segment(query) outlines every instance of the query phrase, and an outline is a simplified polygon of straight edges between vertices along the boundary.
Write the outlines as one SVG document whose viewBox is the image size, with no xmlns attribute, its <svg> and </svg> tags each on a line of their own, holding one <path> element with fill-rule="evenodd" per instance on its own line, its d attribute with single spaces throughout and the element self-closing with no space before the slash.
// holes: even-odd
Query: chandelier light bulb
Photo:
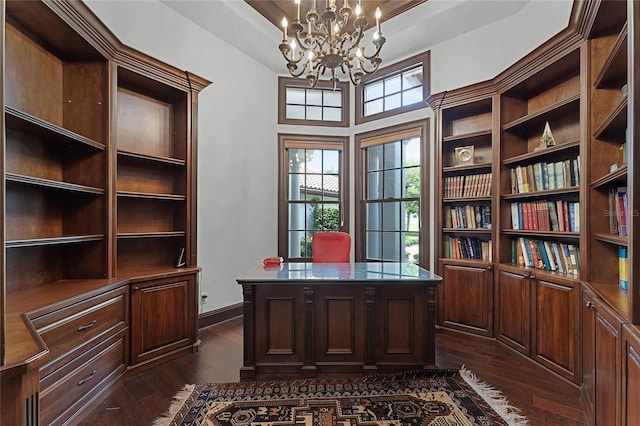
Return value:
<svg viewBox="0 0 640 426">
<path fill-rule="evenodd" d="M 361 15 L 362 11 L 360 4 L 358 4 L 355 9 L 356 16 L 359 17 Z"/>
<path fill-rule="evenodd" d="M 283 33 L 283 40 L 286 40 L 287 38 L 287 32 L 288 22 L 285 16 L 282 21 Z"/>
</svg>

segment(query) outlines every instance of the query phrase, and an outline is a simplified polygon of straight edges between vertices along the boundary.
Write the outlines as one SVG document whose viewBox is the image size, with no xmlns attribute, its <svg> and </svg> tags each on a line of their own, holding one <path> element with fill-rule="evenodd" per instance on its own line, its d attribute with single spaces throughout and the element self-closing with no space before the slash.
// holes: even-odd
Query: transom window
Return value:
<svg viewBox="0 0 640 426">
<path fill-rule="evenodd" d="M 356 90 L 356 124 L 374 120 L 425 107 L 427 106 L 425 101 L 430 94 L 430 51 L 421 54 L 379 70 L 375 73 L 365 77 Z"/>
<path fill-rule="evenodd" d="M 378 81 L 365 85 L 364 90 L 364 116 L 368 116 L 414 104 L 423 100 L 423 69 L 422 64 Z"/>
<path fill-rule="evenodd" d="M 279 254 L 289 260 L 312 260 L 311 242 L 314 234 L 321 231 L 341 231 L 349 228 L 345 225 L 346 212 L 344 182 L 345 155 L 346 138 L 336 138 L 335 142 L 326 139 L 314 140 L 300 140 L 299 134 L 288 140 L 286 135 L 281 137 L 281 174 L 282 178 L 280 188 L 281 197 Z"/>
<path fill-rule="evenodd" d="M 309 89 L 286 87 L 286 119 L 311 120 L 340 121 L 342 113 L 342 92 L 338 91 L 318 89 Z"/>
<path fill-rule="evenodd" d="M 348 127 L 349 105 L 349 85 L 345 82 L 339 83 L 335 89 L 329 82 L 321 81 L 313 88 L 307 86 L 306 80 L 302 80 L 283 77 L 279 77 L 279 124 L 292 124 L 321 126 Z"/>
</svg>

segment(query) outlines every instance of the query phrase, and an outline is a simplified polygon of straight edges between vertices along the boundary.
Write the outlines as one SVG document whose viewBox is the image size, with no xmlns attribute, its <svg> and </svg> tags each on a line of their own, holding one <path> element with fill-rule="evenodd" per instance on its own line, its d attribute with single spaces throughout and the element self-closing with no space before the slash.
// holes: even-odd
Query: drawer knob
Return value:
<svg viewBox="0 0 640 426">
<path fill-rule="evenodd" d="M 594 304 L 590 301 L 587 301 L 586 303 L 586 307 L 589 309 L 593 309 L 594 308 Z"/>
<path fill-rule="evenodd" d="M 83 379 L 78 382 L 78 386 L 80 386 L 82 385 L 93 378 L 95 376 L 96 372 L 96 370 L 93 370 L 89 376 Z"/>
<path fill-rule="evenodd" d="M 77 331 L 83 331 L 88 329 L 94 326 L 97 322 L 97 320 L 93 320 L 92 322 L 86 325 L 85 325 L 78 327 Z"/>
</svg>

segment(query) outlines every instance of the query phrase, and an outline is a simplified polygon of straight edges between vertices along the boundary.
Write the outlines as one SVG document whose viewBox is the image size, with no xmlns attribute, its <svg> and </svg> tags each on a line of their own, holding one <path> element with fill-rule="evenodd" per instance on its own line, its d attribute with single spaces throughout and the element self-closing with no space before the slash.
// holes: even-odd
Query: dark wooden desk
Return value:
<svg viewBox="0 0 640 426">
<path fill-rule="evenodd" d="M 305 377 L 341 374 L 367 374 L 418 368 L 435 368 L 436 289 L 442 278 L 416 265 L 404 263 L 362 263 L 340 264 L 286 263 L 276 268 L 256 267 L 236 279 L 243 289 L 244 307 L 244 363 L 240 373 L 241 379 L 265 378 L 286 376 Z"/>
</svg>

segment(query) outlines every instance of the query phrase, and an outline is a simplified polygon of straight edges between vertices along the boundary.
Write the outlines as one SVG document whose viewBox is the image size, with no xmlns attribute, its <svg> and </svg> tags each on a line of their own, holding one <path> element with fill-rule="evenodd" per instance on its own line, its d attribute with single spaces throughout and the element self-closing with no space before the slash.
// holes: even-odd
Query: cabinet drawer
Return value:
<svg viewBox="0 0 640 426">
<path fill-rule="evenodd" d="M 126 352 L 128 329 L 125 329 L 103 342 L 65 366 L 50 377 L 60 379 L 47 386 L 43 386 L 40 395 L 40 424 L 62 424 L 80 410 L 83 406 L 111 383 L 119 378 L 126 369 Z"/>
<path fill-rule="evenodd" d="M 93 339 L 104 337 L 128 325 L 128 287 L 121 288 L 69 306 L 33 320 L 38 332 L 50 351 L 48 361 L 40 369 L 41 378 L 75 357 L 76 352 L 84 352 L 89 347 L 94 346 Z M 87 345 L 90 341 L 92 345 Z"/>
</svg>

